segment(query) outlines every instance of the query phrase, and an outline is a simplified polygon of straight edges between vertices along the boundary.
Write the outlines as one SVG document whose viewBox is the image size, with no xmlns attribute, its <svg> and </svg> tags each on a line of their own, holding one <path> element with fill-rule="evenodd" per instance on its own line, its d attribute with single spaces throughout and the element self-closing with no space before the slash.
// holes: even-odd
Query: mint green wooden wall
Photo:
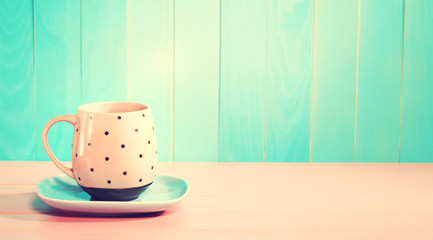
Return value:
<svg viewBox="0 0 433 240">
<path fill-rule="evenodd" d="M 152 106 L 158 140 L 160 161 L 233 162 L 433 162 L 433 2 L 426 0 L 151 0 L 0 0 L 0 160 L 49 160 L 41 144 L 41 130 L 49 119 L 59 114 L 74 114 L 78 105 L 99 101 L 134 101 Z M 72 128 L 67 122 L 54 126 L 48 135 L 51 148 L 61 160 L 70 160 Z"/>
</svg>

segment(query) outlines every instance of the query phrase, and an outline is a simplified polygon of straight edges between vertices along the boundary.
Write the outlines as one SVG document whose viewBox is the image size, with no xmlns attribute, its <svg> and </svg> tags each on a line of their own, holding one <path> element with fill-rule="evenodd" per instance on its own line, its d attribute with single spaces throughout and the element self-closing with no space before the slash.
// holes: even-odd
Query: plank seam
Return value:
<svg viewBox="0 0 433 240">
<path fill-rule="evenodd" d="M 127 18 L 126 21 L 127 21 L 126 25 L 126 29 L 127 33 L 126 36 L 127 40 L 126 51 L 126 58 L 127 69 L 126 74 L 127 96 L 127 100 L 129 103 L 130 99 L 130 91 L 129 72 L 129 48 L 130 34 L 129 23 L 130 19 L 129 14 L 129 6 L 130 8 L 129 0 L 127 0 L 126 5 L 126 14 Z"/>
<path fill-rule="evenodd" d="M 218 99 L 218 157 L 217 161 L 220 162 L 220 142 L 221 128 L 220 124 L 221 120 L 220 109 L 221 111 L 221 60 L 222 62 L 221 55 L 221 27 L 221 20 L 222 4 L 222 0 L 219 0 L 219 72 Z"/>
<path fill-rule="evenodd" d="M 82 71 L 83 73 L 82 66 L 83 59 L 82 54 L 82 33 L 83 35 L 82 28 L 82 0 L 80 0 L 80 103 L 82 106 L 83 102 L 83 76 Z"/>
<path fill-rule="evenodd" d="M 33 23 L 33 66 L 34 74 L 33 72 L 34 84 L 34 125 L 34 130 L 33 128 L 35 139 L 33 155 L 33 159 L 36 160 L 36 148 L 37 136 L 36 127 L 37 105 L 36 101 L 37 99 L 36 95 L 37 93 L 36 88 L 37 84 L 36 79 L 36 37 L 35 18 L 35 0 L 32 1 L 32 5 Z"/>
<path fill-rule="evenodd" d="M 401 139 L 402 119 L 402 109 L 403 89 L 403 83 L 404 63 L 404 52 L 405 28 L 405 24 L 406 4 L 406 0 L 404 0 L 403 3 L 404 4 L 403 9 L 403 23 L 402 42 L 402 56 L 401 75 L 401 84 L 400 103 L 400 107 L 399 126 L 399 144 L 398 149 L 399 147 L 398 160 L 399 164 L 401 161 Z"/>
<path fill-rule="evenodd" d="M 175 123 L 174 125 L 175 119 L 175 107 L 176 109 L 175 100 L 175 86 L 176 79 L 175 81 L 176 71 L 176 0 L 173 0 L 173 69 L 172 86 L 173 92 L 172 90 L 173 98 L 172 102 L 173 108 L 172 112 L 173 116 L 173 157 L 172 162 L 174 162 L 175 158 L 174 154 L 175 144 Z"/>
<path fill-rule="evenodd" d="M 356 58 L 357 62 L 356 75 L 356 85 L 355 104 L 355 113 L 354 132 L 354 162 L 356 162 L 356 158 L 357 134 L 357 125 L 358 105 L 358 91 L 359 71 L 359 47 L 360 49 L 359 43 L 361 19 L 361 0 L 358 0 L 358 20 L 357 39 L 357 54 Z"/>
<path fill-rule="evenodd" d="M 312 160 L 312 117 L 313 97 L 314 69 L 314 33 L 315 27 L 314 29 L 315 23 L 315 0 L 313 0 L 312 3 L 312 37 L 311 42 L 312 46 L 312 50 L 311 57 L 312 55 L 311 62 L 311 71 L 310 90 L 310 127 L 309 132 L 310 130 L 309 149 L 309 161 L 311 164 Z"/>
<path fill-rule="evenodd" d="M 265 80 L 265 100 L 264 119 L 264 162 L 266 162 L 266 147 L 267 125 L 267 83 L 268 77 L 267 79 L 268 71 L 268 10 L 269 0 L 266 0 L 266 18 L 265 22 L 266 26 L 265 27 Z"/>
</svg>

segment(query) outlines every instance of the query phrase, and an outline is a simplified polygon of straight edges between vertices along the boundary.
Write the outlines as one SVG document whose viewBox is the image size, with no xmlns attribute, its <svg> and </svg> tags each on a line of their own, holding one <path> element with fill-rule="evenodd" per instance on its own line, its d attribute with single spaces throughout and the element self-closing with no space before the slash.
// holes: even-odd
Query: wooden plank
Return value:
<svg viewBox="0 0 433 240">
<path fill-rule="evenodd" d="M 220 111 L 220 161 L 253 162 L 264 161 L 265 80 L 266 50 L 266 0 L 260 0 L 249 1 L 245 0 L 237 1 L 221 0 L 221 54 Z"/>
<path fill-rule="evenodd" d="M 23 1 L 0 1 L 0 107 L 2 115 L 0 119 L 0 160 L 35 160 L 35 93 L 34 70 L 34 56 L 33 5 L 31 0 Z"/>
<path fill-rule="evenodd" d="M 175 90 L 174 94 L 175 100 L 175 122 L 174 131 L 175 161 L 217 161 L 218 157 L 218 112 L 219 36 L 219 1 L 215 0 L 207 1 L 181 0 L 175 2 Z"/>
<path fill-rule="evenodd" d="M 35 2 L 35 18 L 36 76 L 36 160 L 49 160 L 42 145 L 41 136 L 43 128 L 49 119 L 58 115 L 67 114 L 75 114 L 77 108 L 80 104 L 81 87 L 80 72 L 80 2 L 71 0 L 66 1 L 46 0 L 39 0 Z M 73 128 L 69 123 L 55 124 L 49 132 L 48 139 L 51 148 L 57 157 L 61 160 L 70 160 Z"/>
<path fill-rule="evenodd" d="M 96 0 L 87 0 L 82 2 L 82 102 L 85 103 L 103 101 L 127 101 L 127 61 L 126 54 L 127 6 L 127 2 L 123 0 L 100 1 Z"/>
<path fill-rule="evenodd" d="M 429 1 L 406 1 L 405 13 L 403 81 L 401 127 L 401 162 L 433 162 L 433 143 L 432 139 L 433 133 L 433 50 L 433 2 Z"/>
<path fill-rule="evenodd" d="M 311 162 L 354 162 L 355 105 L 357 58 L 358 0 L 329 0 L 327 1 L 315 1 L 313 60 L 312 103 L 311 130 Z"/>
<path fill-rule="evenodd" d="M 398 162 L 399 154 L 399 129 L 402 61 L 403 22 L 404 6 L 404 1 L 387 0 L 383 1 L 371 0 L 362 0 L 361 5 L 359 44 L 359 60 L 358 93 L 356 149 L 356 162 Z"/>
<path fill-rule="evenodd" d="M 431 215 L 424 213 L 417 217 L 414 213 L 397 214 L 393 213 L 377 214 L 373 213 L 359 214 L 336 213 L 332 216 L 314 213 L 305 214 L 293 214 L 289 216 L 280 214 L 193 214 L 179 217 L 179 213 L 139 215 L 113 218 L 105 217 L 88 217 L 58 212 L 49 214 L 14 214 L 0 216 L 2 225 L 2 234 L 8 239 L 41 239 L 54 240 L 66 230 L 71 232 L 70 236 L 74 239 L 92 238 L 117 239 L 124 237 L 126 230 L 129 238 L 140 238 L 144 235 L 148 238 L 157 239 L 198 240 L 203 239 L 216 240 L 220 239 L 233 240 L 293 239 L 308 240 L 320 239 L 331 240 L 345 240 L 384 239 L 403 240 L 412 238 L 421 239 L 432 239 L 433 232 L 426 221 L 431 221 Z M 416 221 L 418 219 L 422 219 L 418 226 L 408 220 Z M 125 229 L 123 232 L 118 229 Z"/>
<path fill-rule="evenodd" d="M 174 49 L 173 42 L 173 0 L 151 1 L 129 0 L 128 50 L 129 101 L 141 102 L 150 106 L 155 124 L 158 142 L 158 151 L 159 161 L 173 161 L 173 53 Z"/>
<path fill-rule="evenodd" d="M 310 96 L 312 65 L 312 0 L 294 1 L 275 0 L 269 1 L 268 12 L 268 54 L 266 115 L 266 162 L 291 162 L 295 161 L 304 162 L 309 162 L 310 115 Z"/>
</svg>

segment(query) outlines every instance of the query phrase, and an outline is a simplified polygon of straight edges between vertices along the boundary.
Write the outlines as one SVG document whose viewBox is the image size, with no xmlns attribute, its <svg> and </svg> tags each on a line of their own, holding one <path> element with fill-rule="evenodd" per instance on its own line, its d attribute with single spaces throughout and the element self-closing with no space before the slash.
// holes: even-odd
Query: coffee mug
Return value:
<svg viewBox="0 0 433 240">
<path fill-rule="evenodd" d="M 75 180 L 80 187 L 90 195 L 94 200 L 125 201 L 136 199 L 154 180 L 158 159 L 156 136 L 153 120 L 150 108 L 144 104 L 129 102 L 101 102 L 83 105 L 78 108 L 76 115 L 63 115 L 57 116 L 48 121 L 43 130 L 42 139 L 45 150 L 50 158 L 57 167 L 67 175 Z M 74 127 L 71 162 L 72 168 L 67 168 L 54 156 L 47 142 L 47 133 L 51 126 L 60 121 L 70 122 Z"/>
</svg>

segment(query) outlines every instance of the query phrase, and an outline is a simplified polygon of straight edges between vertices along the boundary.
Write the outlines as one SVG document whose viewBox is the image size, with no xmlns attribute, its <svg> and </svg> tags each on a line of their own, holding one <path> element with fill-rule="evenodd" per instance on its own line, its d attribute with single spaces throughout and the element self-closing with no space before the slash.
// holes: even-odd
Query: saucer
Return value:
<svg viewBox="0 0 433 240">
<path fill-rule="evenodd" d="M 118 201 L 95 201 L 91 200 L 91 196 L 78 186 L 75 180 L 65 175 L 54 176 L 43 179 L 37 186 L 37 191 L 38 195 L 43 202 L 52 207 L 68 211 L 83 213 L 110 214 L 118 214 L 141 213 L 160 212 L 166 210 L 176 205 L 184 198 L 188 191 L 188 184 L 185 180 L 175 177 L 160 175 L 156 175 L 153 183 L 135 200 L 126 202 Z"/>
</svg>

